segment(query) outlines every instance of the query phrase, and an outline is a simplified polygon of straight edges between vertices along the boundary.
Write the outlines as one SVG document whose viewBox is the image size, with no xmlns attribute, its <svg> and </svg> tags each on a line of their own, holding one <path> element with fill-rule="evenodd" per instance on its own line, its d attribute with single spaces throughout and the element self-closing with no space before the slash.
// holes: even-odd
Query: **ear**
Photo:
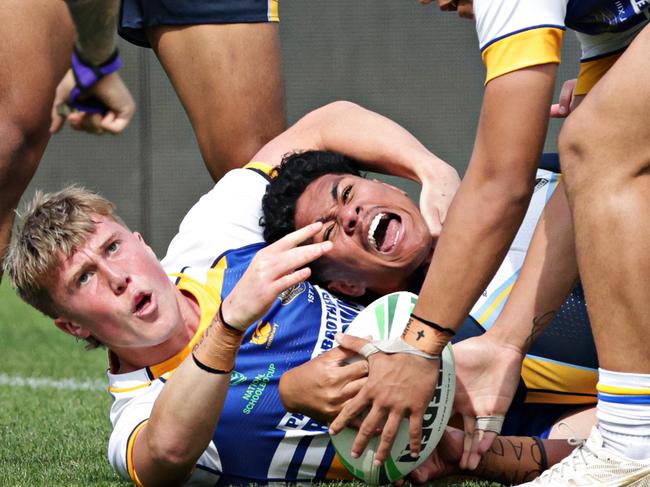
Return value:
<svg viewBox="0 0 650 487">
<path fill-rule="evenodd" d="M 62 331 L 76 338 L 83 339 L 90 337 L 90 331 L 73 322 L 61 317 L 54 320 L 56 326 Z"/>
<path fill-rule="evenodd" d="M 356 284 L 346 280 L 331 280 L 327 285 L 328 290 L 332 291 L 332 292 L 352 297 L 359 297 L 363 296 L 366 292 L 366 287 L 360 284 Z"/>
</svg>

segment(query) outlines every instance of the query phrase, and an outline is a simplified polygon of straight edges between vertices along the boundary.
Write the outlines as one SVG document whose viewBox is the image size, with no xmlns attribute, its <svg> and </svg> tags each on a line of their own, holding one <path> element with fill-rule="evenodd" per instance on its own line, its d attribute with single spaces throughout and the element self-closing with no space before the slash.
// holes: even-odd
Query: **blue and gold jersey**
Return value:
<svg viewBox="0 0 650 487">
<path fill-rule="evenodd" d="M 576 32 L 582 48 L 581 67 L 575 94 L 586 94 L 614 62 L 648 20 L 650 5 L 647 0 L 489 0 L 474 0 L 474 7 L 478 36 L 483 59 L 487 69 L 486 83 L 498 76 L 523 68 L 548 63 L 559 63 L 564 31 L 568 28 Z"/>
<path fill-rule="evenodd" d="M 287 413 L 280 400 L 278 387 L 280 376 L 286 371 L 303 363 L 335 346 L 334 335 L 345 330 L 360 310 L 360 306 L 339 300 L 324 290 L 307 282 L 303 282 L 285 291 L 266 315 L 247 332 L 237 358 L 229 392 L 214 439 L 222 466 L 222 484 L 233 484 L 247 482 L 323 480 L 327 478 L 348 478 L 348 474 L 337 461 L 325 427 L 300 414 Z M 229 293 L 241 277 L 255 254 L 263 245 L 257 244 L 228 252 L 216 261 L 215 268 L 220 268 L 222 299 Z"/>
</svg>

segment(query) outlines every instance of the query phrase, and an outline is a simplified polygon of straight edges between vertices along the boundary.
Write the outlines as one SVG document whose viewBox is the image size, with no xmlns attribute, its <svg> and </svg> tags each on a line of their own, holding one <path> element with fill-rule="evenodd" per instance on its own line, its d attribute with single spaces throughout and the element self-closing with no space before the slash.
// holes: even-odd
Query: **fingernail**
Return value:
<svg viewBox="0 0 650 487">
<path fill-rule="evenodd" d="M 359 457 L 359 453 L 355 451 L 352 451 L 351 453 L 351 457 L 353 458 L 357 458 Z"/>
<path fill-rule="evenodd" d="M 410 456 L 413 458 L 418 459 L 420 455 L 418 454 L 420 453 L 410 452 Z"/>
<path fill-rule="evenodd" d="M 381 466 L 382 464 L 382 462 L 376 459 L 374 460 L 373 461 L 373 465 L 377 467 Z"/>
<path fill-rule="evenodd" d="M 566 108 L 564 106 L 560 106 L 559 109 L 559 113 L 563 115 L 566 114 Z"/>
</svg>

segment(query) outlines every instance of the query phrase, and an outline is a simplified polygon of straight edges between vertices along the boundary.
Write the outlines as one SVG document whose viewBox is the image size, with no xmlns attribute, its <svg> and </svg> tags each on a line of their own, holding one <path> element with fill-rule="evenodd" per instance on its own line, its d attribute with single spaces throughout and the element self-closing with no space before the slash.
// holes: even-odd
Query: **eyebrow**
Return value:
<svg viewBox="0 0 650 487">
<path fill-rule="evenodd" d="M 77 268 L 74 271 L 71 278 L 66 282 L 66 288 L 70 289 L 74 289 L 76 283 L 83 272 L 85 272 L 88 267 L 88 262 L 82 264 Z M 103 240 L 101 244 L 96 248 L 102 250 L 108 247 L 112 241 L 116 239 L 117 235 L 117 232 L 112 232 L 107 238 Z M 73 255 L 77 252 L 75 251 L 72 255 Z"/>
</svg>

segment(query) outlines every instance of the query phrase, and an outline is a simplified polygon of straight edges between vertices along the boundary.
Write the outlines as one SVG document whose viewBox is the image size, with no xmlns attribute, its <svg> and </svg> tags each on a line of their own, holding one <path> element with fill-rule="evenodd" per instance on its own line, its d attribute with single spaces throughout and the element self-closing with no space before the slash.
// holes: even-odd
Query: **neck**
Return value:
<svg viewBox="0 0 650 487">
<path fill-rule="evenodd" d="M 118 360 L 118 365 L 116 372 L 123 373 L 129 372 L 160 363 L 171 358 L 181 352 L 196 334 L 200 323 L 201 309 L 196 299 L 192 294 L 187 294 L 176 289 L 176 300 L 180 317 L 184 326 L 177 327 L 177 332 L 161 343 L 147 347 L 122 349 L 116 348 L 111 350 Z"/>
</svg>

